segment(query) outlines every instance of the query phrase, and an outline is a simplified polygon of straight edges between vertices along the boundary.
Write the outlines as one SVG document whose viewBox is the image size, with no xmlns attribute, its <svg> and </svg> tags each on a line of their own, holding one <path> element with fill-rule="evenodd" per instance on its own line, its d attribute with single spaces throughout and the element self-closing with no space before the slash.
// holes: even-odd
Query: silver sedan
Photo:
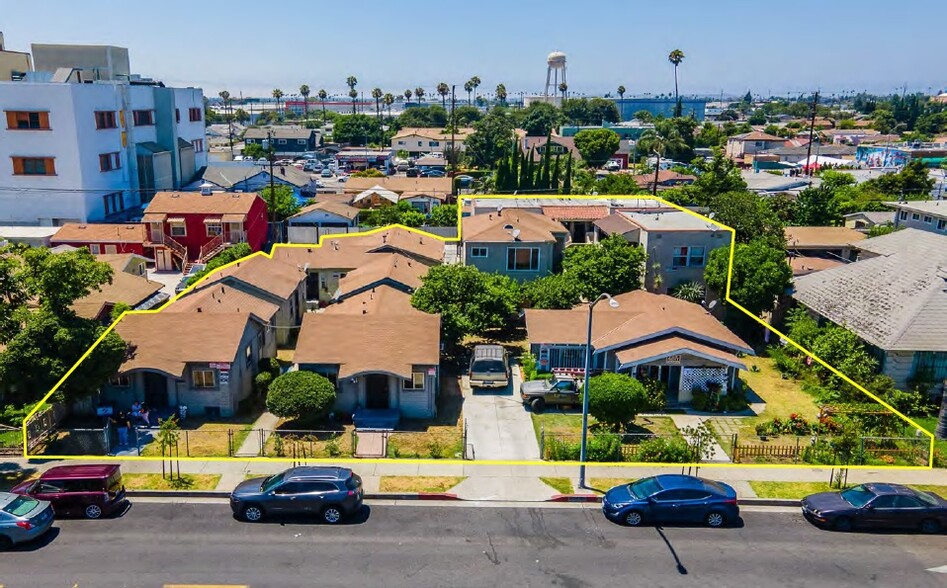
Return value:
<svg viewBox="0 0 947 588">
<path fill-rule="evenodd" d="M 51 527 L 55 519 L 54 511 L 50 502 L 35 499 L 31 497 L 4 492 L 0 492 L 0 549 L 8 549 L 17 544 L 32 541 L 44 535 Z"/>
</svg>

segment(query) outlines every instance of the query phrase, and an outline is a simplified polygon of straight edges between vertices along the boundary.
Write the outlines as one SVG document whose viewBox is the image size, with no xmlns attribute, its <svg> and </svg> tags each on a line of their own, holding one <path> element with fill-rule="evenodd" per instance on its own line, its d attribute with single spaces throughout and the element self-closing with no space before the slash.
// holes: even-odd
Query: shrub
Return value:
<svg viewBox="0 0 947 588">
<path fill-rule="evenodd" d="M 566 441 L 554 437 L 550 437 L 545 442 L 545 452 L 548 460 L 559 461 L 577 461 L 580 456 L 580 442 Z"/>
<path fill-rule="evenodd" d="M 329 457 L 338 457 L 342 455 L 342 452 L 336 440 L 333 439 L 327 442 L 325 446 L 326 452 Z"/>
<path fill-rule="evenodd" d="M 795 378 L 801 374 L 803 367 L 802 360 L 791 356 L 786 350 L 781 347 L 775 346 L 771 346 L 768 350 L 768 354 L 772 358 L 777 369 L 784 375 Z"/>
<path fill-rule="evenodd" d="M 435 438 L 427 442 L 427 448 L 431 459 L 437 459 L 441 458 L 444 448 L 442 444 L 438 441 Z"/>
<path fill-rule="evenodd" d="M 655 463 L 685 463 L 693 461 L 693 452 L 691 448 L 684 439 L 680 438 L 667 439 L 665 438 L 657 438 L 644 441 L 638 446 L 638 450 L 636 456 L 636 461 Z"/>
<path fill-rule="evenodd" d="M 536 367 L 537 363 L 536 357 L 531 353 L 527 352 L 522 354 L 519 359 L 523 381 L 530 381 L 536 379 L 537 369 Z"/>
<path fill-rule="evenodd" d="M 329 380 L 322 376 L 308 371 L 297 371 L 284 374 L 278 377 L 270 384 L 266 400 L 267 409 L 274 415 L 285 418 L 310 419 L 315 419 L 326 415 L 335 402 L 336 394 L 335 388 Z"/>
<path fill-rule="evenodd" d="M 587 455 L 587 461 L 604 463 L 609 462 L 619 462 L 623 460 L 622 451 L 621 436 L 614 434 L 606 434 L 602 435 L 595 435 L 588 440 Z"/>
<path fill-rule="evenodd" d="M 259 372 L 254 379 L 254 387 L 257 393 L 262 395 L 266 395 L 273 380 L 273 375 L 269 372 Z"/>
<path fill-rule="evenodd" d="M 276 358 L 264 358 L 259 359 L 258 366 L 258 372 L 268 372 L 275 378 L 280 375 L 280 364 Z"/>
<path fill-rule="evenodd" d="M 593 377 L 589 383 L 589 413 L 596 418 L 599 422 L 613 430 L 619 430 L 629 423 L 633 421 L 635 417 L 646 405 L 646 393 L 642 383 L 630 376 L 624 374 L 610 373 L 606 373 Z"/>
<path fill-rule="evenodd" d="M 645 389 L 646 401 L 644 410 L 648 412 L 658 412 L 662 411 L 666 408 L 667 388 L 665 384 L 659 380 L 651 378 L 643 378 L 639 380 Z"/>
</svg>

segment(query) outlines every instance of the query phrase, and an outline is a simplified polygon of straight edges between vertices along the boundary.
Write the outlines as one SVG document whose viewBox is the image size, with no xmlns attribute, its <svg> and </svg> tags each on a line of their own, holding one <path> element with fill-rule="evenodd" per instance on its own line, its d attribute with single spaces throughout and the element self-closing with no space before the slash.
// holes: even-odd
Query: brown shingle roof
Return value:
<svg viewBox="0 0 947 588">
<path fill-rule="evenodd" d="M 608 216 L 609 212 L 608 207 L 604 206 L 543 206 L 542 211 L 544 215 L 555 220 L 596 220 Z"/>
<path fill-rule="evenodd" d="M 93 291 L 88 295 L 75 301 L 71 307 L 78 315 L 84 318 L 96 318 L 107 304 L 124 303 L 134 307 L 144 302 L 159 292 L 163 288 L 163 284 L 149 280 L 143 277 L 116 270 L 113 274 L 111 284 L 103 284 L 100 290 Z"/>
<path fill-rule="evenodd" d="M 636 224 L 632 223 L 627 217 L 621 214 L 612 214 L 594 222 L 594 225 L 608 235 L 618 234 L 622 235 L 631 231 L 639 228 Z"/>
<path fill-rule="evenodd" d="M 397 193 L 410 192 L 422 192 L 427 194 L 438 193 L 448 193 L 452 192 L 451 178 L 411 178 L 404 176 L 388 176 L 383 178 L 366 178 L 350 177 L 345 184 L 344 191 L 351 193 L 359 193 L 374 187 L 379 186 Z"/>
<path fill-rule="evenodd" d="M 568 232 L 561 223 L 541 214 L 515 209 L 506 209 L 501 214 L 493 213 L 484 213 L 463 218 L 461 235 L 464 241 L 489 242 L 514 242 L 512 230 L 520 230 L 517 241 L 528 242 L 555 242 L 555 234 L 560 234 Z"/>
<path fill-rule="evenodd" d="M 342 295 L 376 284 L 387 278 L 403 285 L 413 290 L 421 286 L 421 277 L 427 274 L 429 267 L 421 263 L 399 253 L 376 253 L 362 265 L 347 274 L 339 283 L 339 288 Z"/>
<path fill-rule="evenodd" d="M 617 352 L 616 356 L 621 364 L 633 364 L 679 354 L 690 354 L 714 359 L 741 369 L 746 369 L 745 365 L 735 354 L 702 344 L 682 337 L 673 336 L 651 342 L 623 349 Z"/>
<path fill-rule="evenodd" d="M 240 193 L 230 192 L 215 192 L 209 195 L 205 195 L 198 192 L 158 192 L 145 209 L 145 214 L 222 214 L 227 213 L 248 214 L 255 200 L 260 197 L 255 193 L 249 192 Z"/>
<path fill-rule="evenodd" d="M 218 283 L 211 286 L 190 292 L 169 305 L 163 312 L 168 313 L 181 313 L 196 312 L 216 314 L 225 313 L 229 314 L 246 313 L 252 313 L 263 321 L 270 321 L 279 310 L 279 306 L 271 302 L 227 284 Z"/>
<path fill-rule="evenodd" d="M 865 234 L 852 228 L 844 227 L 810 226 L 792 226 L 784 229 L 787 246 L 791 249 L 795 247 L 818 248 L 842 247 L 866 238 Z"/>
<path fill-rule="evenodd" d="M 339 378 L 350 377 L 367 372 L 384 372 L 410 379 L 413 365 L 435 365 L 439 364 L 440 330 L 440 317 L 416 311 L 407 314 L 311 313 L 305 315 L 293 359 L 295 364 L 320 364 L 339 365 Z"/>
<path fill-rule="evenodd" d="M 320 245 L 291 246 L 276 245 L 273 258 L 295 265 L 309 263 L 311 269 L 334 269 L 349 270 L 354 269 L 369 261 L 374 252 L 399 251 L 433 264 L 442 263 L 444 256 L 444 242 L 431 236 L 399 228 L 392 228 L 365 234 L 339 235 L 323 237 Z"/>
<path fill-rule="evenodd" d="M 51 244 L 70 242 L 105 243 L 111 242 L 118 243 L 144 243 L 147 239 L 146 227 L 142 224 L 92 224 L 66 223 L 50 239 Z"/>
<path fill-rule="evenodd" d="M 792 271 L 794 277 L 807 275 L 811 273 L 844 265 L 844 262 L 839 260 L 827 259 L 817 257 L 799 256 L 790 256 L 789 261 Z"/>
<path fill-rule="evenodd" d="M 776 141 L 785 142 L 787 139 L 758 131 L 754 131 L 732 137 L 728 140 L 757 141 L 766 141 L 771 142 Z"/>
<path fill-rule="evenodd" d="M 683 174 L 670 170 L 659 170 L 657 183 L 661 184 L 669 182 L 682 183 L 694 182 L 697 177 L 691 175 Z M 653 185 L 656 177 L 653 173 L 646 174 L 634 175 L 633 179 L 639 187 L 644 188 Z"/>
<path fill-rule="evenodd" d="M 350 220 L 354 219 L 359 213 L 359 209 L 342 202 L 330 200 L 324 200 L 304 207 L 296 214 L 289 218 L 298 218 L 310 212 L 319 211 L 330 213 Z"/>
<path fill-rule="evenodd" d="M 162 312 L 154 314 L 136 314 L 126 315 L 115 328 L 119 335 L 135 349 L 132 356 L 123 363 L 121 368 L 123 372 L 138 369 L 147 369 L 160 371 L 176 377 L 183 376 L 187 363 L 221 362 L 226 363 L 234 361 L 244 332 L 250 318 L 250 314 L 216 314 L 190 313 L 168 314 Z"/>
<path fill-rule="evenodd" d="M 392 138 L 393 140 L 403 138 L 414 135 L 435 140 L 445 140 L 450 141 L 451 137 L 451 132 L 441 128 L 409 127 L 405 127 L 398 131 Z M 467 127 L 465 128 L 457 128 L 454 133 L 454 141 L 463 141 L 476 130 L 472 128 Z"/>
<path fill-rule="evenodd" d="M 281 298 L 288 299 L 293 293 L 302 281 L 306 279 L 306 273 L 294 265 L 278 259 L 271 259 L 259 253 L 237 262 L 231 266 L 212 273 L 201 286 L 227 278 L 234 278 Z"/>
</svg>

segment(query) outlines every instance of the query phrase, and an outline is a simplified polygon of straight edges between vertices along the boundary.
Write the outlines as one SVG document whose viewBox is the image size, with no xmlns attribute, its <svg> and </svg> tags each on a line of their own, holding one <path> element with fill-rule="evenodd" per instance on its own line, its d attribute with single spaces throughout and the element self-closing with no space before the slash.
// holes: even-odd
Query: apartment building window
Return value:
<svg viewBox="0 0 947 588">
<path fill-rule="evenodd" d="M 925 223 L 930 224 L 933 222 L 933 217 L 928 215 L 925 215 L 923 220 L 924 220 Z"/>
<path fill-rule="evenodd" d="M 105 129 L 112 129 L 117 128 L 115 113 L 114 111 L 96 111 L 95 116 L 96 128 L 100 130 Z"/>
<path fill-rule="evenodd" d="M 537 271 L 539 264 L 539 257 L 540 253 L 538 248 L 517 248 L 512 247 L 508 249 L 507 271 Z"/>
<path fill-rule="evenodd" d="M 97 255 L 101 253 L 101 246 L 98 244 L 90 244 L 89 247 L 91 253 L 95 255 Z"/>
<path fill-rule="evenodd" d="M 105 217 L 125 210 L 123 194 L 119 192 L 103 195 Z"/>
<path fill-rule="evenodd" d="M 135 126 L 152 126 L 155 124 L 154 119 L 154 110 L 135 110 L 133 113 L 134 122 Z"/>
<path fill-rule="evenodd" d="M 425 375 L 423 371 L 412 371 L 412 379 L 404 379 L 402 385 L 402 390 L 424 390 L 424 385 Z"/>
<path fill-rule="evenodd" d="M 180 221 L 169 221 L 170 227 L 170 235 L 173 237 L 182 237 L 186 236 L 186 226 L 184 220 Z"/>
<path fill-rule="evenodd" d="M 9 130 L 49 130 L 49 117 L 48 112 L 36 111 L 6 111 Z"/>
<path fill-rule="evenodd" d="M 202 113 L 201 108 L 197 108 L 191 107 L 193 108 L 189 108 L 189 118 L 190 122 L 198 122 L 202 120 Z"/>
<path fill-rule="evenodd" d="M 901 220 L 907 220 L 908 216 L 908 213 L 905 211 L 900 211 L 899 216 Z"/>
<path fill-rule="evenodd" d="M 912 213 L 911 218 L 911 220 L 916 221 L 918 221 L 920 218 L 920 214 L 918 213 Z"/>
<path fill-rule="evenodd" d="M 484 258 L 488 257 L 488 249 L 485 247 L 471 247 L 471 254 L 470 254 L 472 258 Z"/>
<path fill-rule="evenodd" d="M 700 267 L 704 265 L 705 261 L 705 247 L 689 247 L 683 246 L 673 248 L 672 263 L 672 267 Z"/>
<path fill-rule="evenodd" d="M 48 176 L 55 175 L 55 171 L 54 158 L 48 157 L 12 157 L 13 163 L 14 175 L 44 175 Z"/>
<path fill-rule="evenodd" d="M 298 139 L 297 142 L 298 145 L 306 145 L 307 141 L 304 139 Z"/>
<path fill-rule="evenodd" d="M 222 234 L 222 226 L 221 222 L 208 222 L 205 224 L 206 230 L 206 236 L 213 237 Z"/>
<path fill-rule="evenodd" d="M 111 153 L 99 154 L 100 164 L 100 171 L 105 172 L 121 169 L 121 160 L 119 152 L 115 152 Z"/>
<path fill-rule="evenodd" d="M 947 229 L 947 220 L 946 220 L 940 219 L 942 220 L 938 220 L 937 227 L 938 230 L 943 230 Z"/>
<path fill-rule="evenodd" d="M 692 266 L 699 267 L 704 265 L 704 247 L 689 247 L 689 265 Z"/>
<path fill-rule="evenodd" d="M 215 388 L 215 377 L 214 370 L 206 369 L 194 369 L 192 372 L 193 383 L 195 388 Z"/>
<path fill-rule="evenodd" d="M 204 151 L 204 139 L 198 139 L 191 142 L 194 150 L 197 153 Z"/>
<path fill-rule="evenodd" d="M 405 141 L 401 140 L 399 140 L 397 144 L 401 146 L 405 145 Z"/>
<path fill-rule="evenodd" d="M 437 141 L 429 141 L 429 146 L 431 147 L 435 147 L 439 146 L 439 142 Z"/>
</svg>

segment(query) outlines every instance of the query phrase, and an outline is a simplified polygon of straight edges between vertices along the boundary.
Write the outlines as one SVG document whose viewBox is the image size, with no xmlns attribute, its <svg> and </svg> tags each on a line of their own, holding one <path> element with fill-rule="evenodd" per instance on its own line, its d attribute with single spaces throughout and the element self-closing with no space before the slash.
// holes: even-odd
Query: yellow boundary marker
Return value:
<svg viewBox="0 0 947 588">
<path fill-rule="evenodd" d="M 921 432 L 929 438 L 929 460 L 927 466 L 892 466 L 860 465 L 844 466 L 850 469 L 877 469 L 881 467 L 899 470 L 919 470 L 933 469 L 934 435 L 829 364 L 733 300 L 730 295 L 735 247 L 735 230 L 714 220 L 656 196 L 648 195 L 535 195 L 523 197 L 537 199 L 570 199 L 619 200 L 623 199 L 654 200 L 722 228 L 731 234 L 727 282 L 725 294 L 726 301 L 784 340 Z M 156 309 L 139 311 L 135 310 L 123 312 L 27 415 L 22 424 L 24 458 L 87 460 L 144 461 L 161 461 L 162 456 L 87 456 L 29 455 L 26 424 L 32 417 L 127 314 L 151 314 L 159 312 L 186 294 L 212 274 L 208 274 Z M 578 461 L 486 460 L 451 460 L 378 458 L 374 459 L 331 459 L 308 459 L 314 463 L 326 462 L 337 463 L 429 463 L 475 465 L 562 466 L 580 465 Z M 458 238 L 447 238 L 414 228 L 397 224 L 354 233 L 331 235 L 331 239 L 365 236 L 398 228 L 447 242 L 460 242 L 462 238 L 462 210 L 465 201 L 480 199 L 510 199 L 517 195 L 463 195 L 458 198 L 457 208 Z M 726 463 L 670 464 L 639 462 L 586 462 L 596 466 L 627 467 L 693 466 L 710 467 L 809 469 L 828 469 L 840 466 L 813 464 L 742 464 Z M 269 253 L 260 251 L 215 269 L 214 273 L 256 256 L 272 257 L 277 248 L 301 248 L 322 247 L 326 236 L 321 236 L 319 244 L 275 244 Z M 291 463 L 291 458 L 264 457 L 246 458 L 224 457 L 181 457 L 180 461 L 249 461 Z"/>
</svg>

